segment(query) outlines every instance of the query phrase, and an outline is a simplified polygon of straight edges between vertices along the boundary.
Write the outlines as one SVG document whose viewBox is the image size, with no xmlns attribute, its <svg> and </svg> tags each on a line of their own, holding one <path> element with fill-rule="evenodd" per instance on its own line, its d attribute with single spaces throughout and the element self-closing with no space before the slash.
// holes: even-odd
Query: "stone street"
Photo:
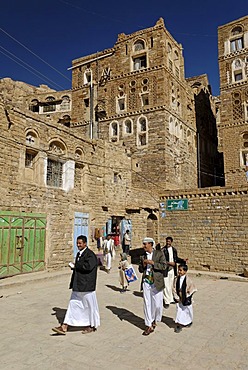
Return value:
<svg viewBox="0 0 248 370">
<path fill-rule="evenodd" d="M 1 328 L 1 369 L 5 370 L 40 369 L 44 370 L 57 369 L 61 370 L 74 369 L 151 369 L 185 370 L 202 369 L 248 369 L 248 338 L 247 331 L 248 313 L 247 309 L 248 293 L 247 279 L 229 279 L 218 274 L 207 276 L 202 273 L 191 273 L 198 290 L 194 297 L 194 325 L 190 328 L 185 328 L 180 334 L 174 333 L 175 304 L 164 310 L 162 321 L 151 335 L 147 337 L 141 336 L 144 328 L 143 315 L 143 303 L 140 291 L 140 276 L 138 272 L 139 281 L 130 284 L 128 293 L 121 294 L 118 279 L 117 261 L 115 261 L 111 274 L 106 274 L 103 270 L 99 270 L 97 288 L 97 295 L 101 318 L 101 325 L 95 333 L 84 335 L 79 330 L 69 331 L 65 337 L 54 334 L 51 329 L 63 319 L 70 296 L 69 286 L 70 272 L 66 270 L 59 272 L 44 272 L 14 277 L 0 280 Z"/>
</svg>

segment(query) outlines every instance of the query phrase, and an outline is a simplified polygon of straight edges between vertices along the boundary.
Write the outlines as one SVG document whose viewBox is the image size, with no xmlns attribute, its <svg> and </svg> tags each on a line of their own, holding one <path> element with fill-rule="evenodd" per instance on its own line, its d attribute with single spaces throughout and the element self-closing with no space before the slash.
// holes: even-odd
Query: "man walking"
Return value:
<svg viewBox="0 0 248 370">
<path fill-rule="evenodd" d="M 87 246 L 87 237 L 82 235 L 77 237 L 77 242 L 78 252 L 75 260 L 75 264 L 71 263 L 70 266 L 73 271 L 70 285 L 70 289 L 72 289 L 72 293 L 63 324 L 57 327 L 51 329 L 58 334 L 65 335 L 68 329 L 68 326 L 80 326 L 84 327 L 82 333 L 83 334 L 94 332 L 100 324 L 100 318 L 98 306 L 95 289 L 96 289 L 97 269 L 97 259 L 95 254 Z"/>
<path fill-rule="evenodd" d="M 165 257 L 162 251 L 154 249 L 155 244 L 153 239 L 148 237 L 143 240 L 144 255 L 140 258 L 139 270 L 142 274 L 143 304 L 144 302 L 144 315 L 146 328 L 142 335 L 146 336 L 152 333 L 156 327 L 157 322 L 161 321 L 162 317 L 163 307 L 163 297 L 164 281 L 163 272 L 166 268 L 166 264 Z"/>
<path fill-rule="evenodd" d="M 123 237 L 123 253 L 126 253 L 128 256 L 129 254 L 131 243 L 130 231 L 128 230 L 127 229 Z"/>
<path fill-rule="evenodd" d="M 173 292 L 173 285 L 175 276 L 177 276 L 177 263 L 184 264 L 185 264 L 187 260 L 178 257 L 177 251 L 175 247 L 173 245 L 172 247 L 173 238 L 169 236 L 169 237 L 166 238 L 166 244 L 164 248 L 162 250 L 164 254 L 166 260 L 167 266 L 164 272 L 164 282 L 165 286 L 164 291 L 164 306 L 165 308 L 169 308 L 170 303 L 174 303 Z"/>
<path fill-rule="evenodd" d="M 114 242 L 111 234 L 108 234 L 106 240 L 104 240 L 104 244 L 103 247 L 105 259 L 106 265 L 105 269 L 107 273 L 110 273 L 111 268 L 112 264 L 112 256 L 113 258 L 115 253 L 114 246 Z"/>
</svg>

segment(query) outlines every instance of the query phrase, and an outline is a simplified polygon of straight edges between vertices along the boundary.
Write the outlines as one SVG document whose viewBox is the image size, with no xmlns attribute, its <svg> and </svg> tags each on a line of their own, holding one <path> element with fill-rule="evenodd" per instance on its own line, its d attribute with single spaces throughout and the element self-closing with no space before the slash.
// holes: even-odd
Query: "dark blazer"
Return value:
<svg viewBox="0 0 248 370">
<path fill-rule="evenodd" d="M 153 250 L 153 255 L 152 260 L 154 261 L 154 265 L 151 267 L 153 268 L 154 284 L 157 290 L 159 291 L 163 290 L 165 286 L 164 283 L 164 278 L 163 273 L 166 267 L 166 262 L 165 257 L 163 252 L 159 250 Z M 143 274 L 142 277 L 142 284 L 145 277 L 146 273 L 146 265 L 144 268 L 142 261 L 142 259 L 147 259 L 147 256 L 145 252 L 144 253 L 141 257 L 141 259 L 139 265 L 139 272 Z"/>
<path fill-rule="evenodd" d="M 73 273 L 71 278 L 70 287 L 73 291 L 86 292 L 95 291 L 96 287 L 97 271 L 97 258 L 93 251 L 87 248 L 83 253 L 79 259 L 75 261 L 75 266 L 73 269 Z"/>
<path fill-rule="evenodd" d="M 178 256 L 176 248 L 172 246 L 173 256 L 173 262 L 175 262 L 174 271 L 174 275 L 177 276 L 177 263 L 185 263 L 185 260 L 179 257 Z M 162 250 L 164 254 L 166 261 L 167 262 L 169 262 L 169 253 L 166 246 L 162 249 Z M 164 272 L 164 277 L 167 277 L 168 275 L 169 267 L 170 267 L 168 264 Z"/>
</svg>

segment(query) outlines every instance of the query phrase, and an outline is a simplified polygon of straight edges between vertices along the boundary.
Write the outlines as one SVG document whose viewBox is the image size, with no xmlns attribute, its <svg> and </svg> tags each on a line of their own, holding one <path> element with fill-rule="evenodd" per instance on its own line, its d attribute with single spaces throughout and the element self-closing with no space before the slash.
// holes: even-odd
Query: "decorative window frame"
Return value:
<svg viewBox="0 0 248 370">
<path fill-rule="evenodd" d="M 138 148 L 143 148 L 147 146 L 148 144 L 148 118 L 143 115 L 142 115 L 138 118 L 137 123 L 137 141 L 136 143 Z M 142 130 L 141 124 L 141 120 L 145 120 L 146 128 L 145 130 Z"/>
<path fill-rule="evenodd" d="M 148 51 L 146 41 L 142 39 L 138 39 L 133 43 L 132 50 L 131 58 L 130 63 L 130 70 L 132 71 L 136 71 L 144 69 L 149 67 L 148 55 Z M 143 44 L 143 48 L 135 49 L 135 45 L 139 44 L 138 43 Z"/>
<path fill-rule="evenodd" d="M 123 93 L 123 96 L 122 94 L 117 97 L 116 98 L 116 113 L 122 113 L 126 112 L 127 107 L 126 98 L 126 94 Z"/>
<path fill-rule="evenodd" d="M 241 82 L 247 79 L 245 73 L 245 64 L 241 59 L 237 58 L 238 59 L 233 60 L 231 67 L 232 71 L 232 83 L 236 83 Z M 240 73 L 242 78 L 238 80 L 236 80 L 236 76 L 239 75 Z"/>
<path fill-rule="evenodd" d="M 118 142 L 119 140 L 119 122 L 115 120 L 116 121 L 112 121 L 109 126 L 109 141 L 112 142 Z M 113 125 L 116 125 L 116 133 L 115 135 L 114 130 Z"/>
<path fill-rule="evenodd" d="M 93 77 L 92 70 L 89 68 L 88 68 L 84 71 L 84 75 L 83 80 L 84 85 L 91 85 L 92 83 Z"/>
<path fill-rule="evenodd" d="M 123 122 L 123 129 L 122 133 L 123 131 L 123 136 L 129 136 L 133 134 L 133 120 L 130 118 L 126 118 Z M 126 123 L 129 121 L 131 124 L 131 132 L 126 132 L 126 126 L 127 128 Z"/>
</svg>

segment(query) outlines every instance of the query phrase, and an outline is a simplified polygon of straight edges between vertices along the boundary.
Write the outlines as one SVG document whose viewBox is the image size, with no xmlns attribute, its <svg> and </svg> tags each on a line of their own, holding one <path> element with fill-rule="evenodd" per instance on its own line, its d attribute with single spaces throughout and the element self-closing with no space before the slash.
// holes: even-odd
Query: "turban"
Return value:
<svg viewBox="0 0 248 370">
<path fill-rule="evenodd" d="M 143 243 L 153 243 L 154 247 L 155 246 L 155 242 L 153 238 L 147 237 L 143 239 Z"/>
</svg>

